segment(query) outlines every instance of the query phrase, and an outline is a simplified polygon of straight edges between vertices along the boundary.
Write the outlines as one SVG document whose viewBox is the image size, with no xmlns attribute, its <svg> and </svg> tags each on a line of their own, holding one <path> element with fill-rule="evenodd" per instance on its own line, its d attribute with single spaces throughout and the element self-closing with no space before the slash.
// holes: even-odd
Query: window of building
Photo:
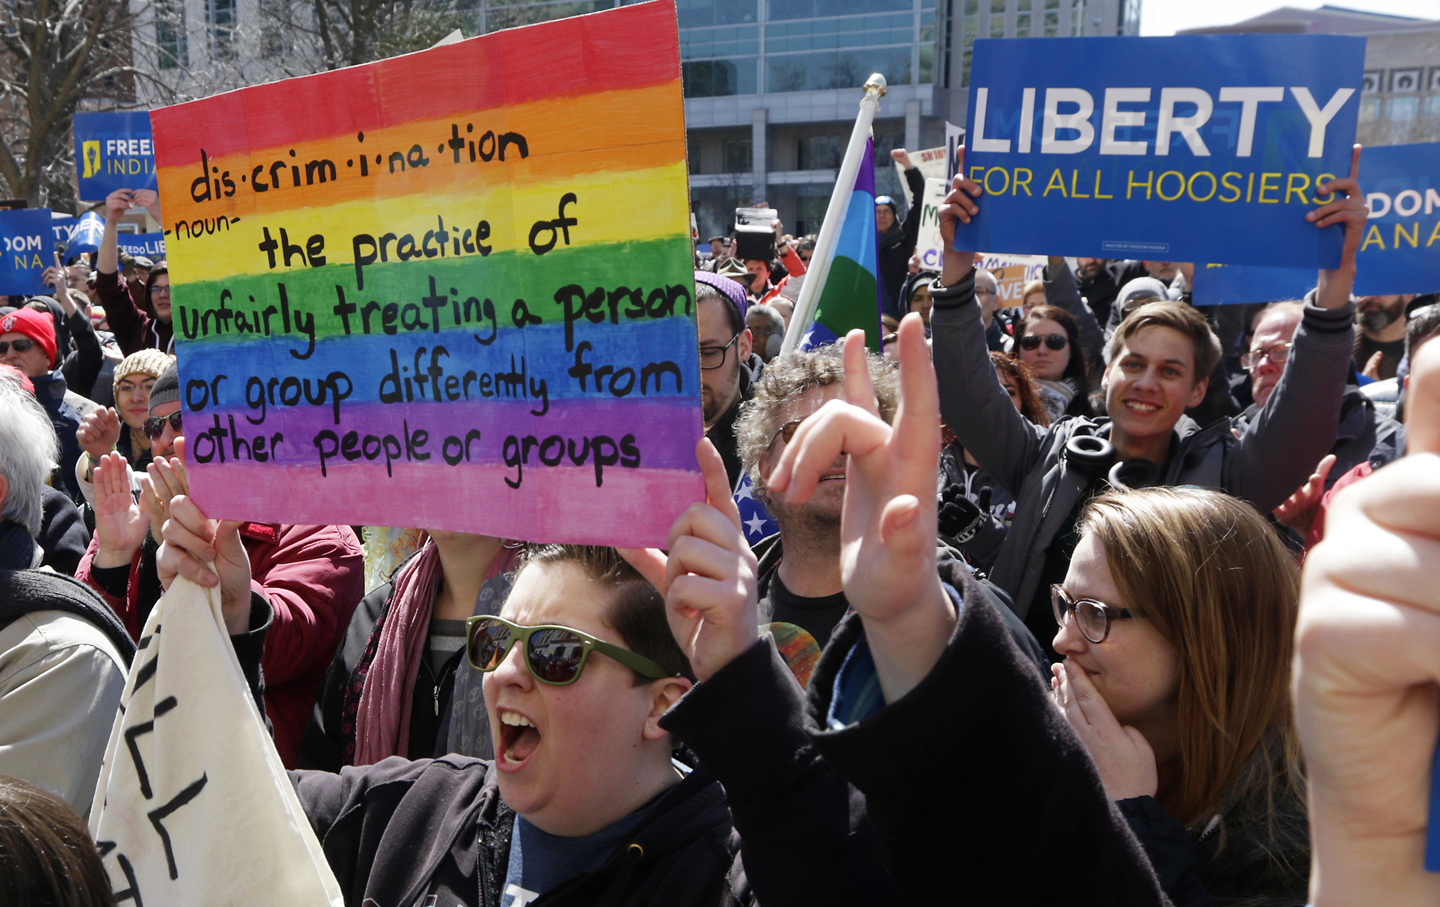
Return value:
<svg viewBox="0 0 1440 907">
<path fill-rule="evenodd" d="M 216 57 L 223 59 L 233 58 L 235 54 L 234 44 L 236 17 L 236 0 L 208 0 L 208 11 L 210 40 Z"/>
<path fill-rule="evenodd" d="M 268 58 L 283 57 L 291 50 L 290 36 L 293 32 L 294 23 L 290 21 L 289 11 L 290 7 L 286 0 L 260 0 L 260 20 L 261 55 Z"/>
<path fill-rule="evenodd" d="M 1031 14 L 1028 12 L 1021 12 L 1016 14 L 1016 37 L 1027 37 L 1031 35 Z"/>
<path fill-rule="evenodd" d="M 1373 99 L 1365 99 L 1360 102 L 1358 121 L 1361 123 L 1367 123 L 1376 121 L 1379 117 L 1380 111 L 1380 100 L 1371 98 Z"/>
<path fill-rule="evenodd" d="M 184 18 L 184 9 L 182 0 L 156 0 L 154 7 L 156 19 L 156 40 L 158 52 L 158 69 L 171 69 L 188 65 L 188 58 Z"/>
<path fill-rule="evenodd" d="M 679 25 L 681 29 L 717 25 L 726 25 L 756 22 L 758 17 L 758 0 L 678 0 L 677 7 Z"/>
<path fill-rule="evenodd" d="M 1045 8 L 1043 34 L 1047 37 L 1054 37 L 1059 35 L 1059 0 L 1045 0 Z"/>
<path fill-rule="evenodd" d="M 1389 122 L 1397 124 L 1410 124 L 1418 117 L 1421 99 L 1414 97 L 1407 98 L 1392 98 L 1387 101 L 1385 109 L 1386 118 Z"/>
<path fill-rule="evenodd" d="M 1005 19 L 1003 15 L 992 15 L 990 18 L 990 28 L 989 37 L 994 38 L 1001 38 L 1005 37 Z"/>
<path fill-rule="evenodd" d="M 836 5 L 829 0 L 767 0 L 767 19 L 773 21 L 825 17 L 832 17 L 841 11 L 845 14 L 859 14 L 892 11 L 896 12 L 913 10 L 913 0 L 846 0 L 842 10 L 836 10 Z"/>
<path fill-rule="evenodd" d="M 747 173 L 753 171 L 753 144 L 752 139 L 733 139 L 724 141 L 724 173 Z"/>
<path fill-rule="evenodd" d="M 812 135 L 799 138 L 797 153 L 797 170 L 838 169 L 843 159 L 846 143 L 845 137 L 833 135 Z"/>
<path fill-rule="evenodd" d="M 754 57 L 748 58 L 682 61 L 682 75 L 684 97 L 714 97 L 753 94 L 757 93 L 756 62 Z"/>
<path fill-rule="evenodd" d="M 891 85 L 911 83 L 911 48 L 903 47 L 837 51 L 821 53 L 774 56 L 767 58 L 766 92 L 780 92 L 860 88 L 871 73 L 882 73 Z"/>
<path fill-rule="evenodd" d="M 1433 124 L 1440 123 L 1440 95 L 1433 95 L 1425 99 L 1425 119 Z"/>
<path fill-rule="evenodd" d="M 833 186 L 823 185 L 803 185 L 797 187 L 795 235 L 817 234 L 821 228 Z"/>
<path fill-rule="evenodd" d="M 681 56 L 685 60 L 733 57 L 743 55 L 754 55 L 759 53 L 759 25 L 741 25 L 683 29 L 680 33 Z"/>
</svg>

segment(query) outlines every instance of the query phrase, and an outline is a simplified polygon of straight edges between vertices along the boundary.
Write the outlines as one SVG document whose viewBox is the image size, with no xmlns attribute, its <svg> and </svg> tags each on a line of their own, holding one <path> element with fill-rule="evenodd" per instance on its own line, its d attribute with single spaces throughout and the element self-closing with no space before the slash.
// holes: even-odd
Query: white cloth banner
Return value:
<svg viewBox="0 0 1440 907">
<path fill-rule="evenodd" d="M 342 907 L 343 897 L 259 715 L 225 630 L 218 593 L 179 577 L 149 615 L 121 701 L 121 713 L 111 733 L 91 813 L 90 831 L 100 850 L 118 903 L 144 907 L 281 904 L 291 907 Z"/>
</svg>

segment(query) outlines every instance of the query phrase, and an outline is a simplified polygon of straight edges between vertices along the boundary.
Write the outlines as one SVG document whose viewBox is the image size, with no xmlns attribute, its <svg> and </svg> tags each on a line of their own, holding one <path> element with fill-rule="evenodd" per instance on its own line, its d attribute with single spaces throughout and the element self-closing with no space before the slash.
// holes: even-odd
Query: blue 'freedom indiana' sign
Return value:
<svg viewBox="0 0 1440 907">
<path fill-rule="evenodd" d="M 47 209 L 21 209 L 17 210 L 0 210 L 0 295 L 19 295 L 24 296 L 51 293 L 42 278 L 45 269 L 53 264 L 53 242 L 51 224 L 51 211 Z"/>
<path fill-rule="evenodd" d="M 81 200 L 102 201 L 116 189 L 157 189 L 149 112 L 74 113 L 73 122 L 76 166 Z"/>
<path fill-rule="evenodd" d="M 1365 43 L 1363 38 L 1297 35 L 977 40 L 972 65 L 965 170 L 986 189 L 979 218 L 957 230 L 955 247 L 960 250 L 1233 263 L 1317 268 L 1337 265 L 1343 237 L 1340 226 L 1319 230 L 1303 218 L 1310 209 L 1331 199 L 1315 191 L 1327 178 L 1347 175 L 1357 116 Z"/>
<path fill-rule="evenodd" d="M 1354 292 L 1361 296 L 1440 292 L 1440 143 L 1421 144 L 1366 147 L 1362 153 L 1359 178 L 1370 211 L 1364 237 L 1356 258 L 1357 269 Z M 1196 306 L 1265 302 L 1301 298 L 1316 282 L 1315 270 L 1217 265 L 1196 268 L 1193 297 Z"/>
</svg>

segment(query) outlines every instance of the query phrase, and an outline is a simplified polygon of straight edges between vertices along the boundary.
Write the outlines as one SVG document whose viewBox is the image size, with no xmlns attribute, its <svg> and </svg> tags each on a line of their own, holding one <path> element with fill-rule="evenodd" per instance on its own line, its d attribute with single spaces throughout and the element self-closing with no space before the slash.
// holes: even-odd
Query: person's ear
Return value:
<svg viewBox="0 0 1440 907">
<path fill-rule="evenodd" d="M 669 732 L 660 727 L 660 720 L 693 685 L 689 679 L 679 676 L 666 678 L 653 682 L 650 686 L 652 697 L 652 705 L 642 732 L 645 740 L 660 740 L 669 736 Z"/>
<path fill-rule="evenodd" d="M 1187 409 L 1197 406 L 1204 400 L 1208 389 L 1209 378 L 1205 377 L 1196 382 L 1193 388 L 1189 399 L 1186 405 Z"/>
<path fill-rule="evenodd" d="M 753 349 L 753 337 L 751 332 L 748 328 L 744 328 L 737 344 L 739 349 L 740 359 L 742 364 L 750 359 Z"/>
<path fill-rule="evenodd" d="M 2 475 L 0 475 L 0 510 L 3 510 L 6 501 L 8 496 L 8 480 Z"/>
</svg>

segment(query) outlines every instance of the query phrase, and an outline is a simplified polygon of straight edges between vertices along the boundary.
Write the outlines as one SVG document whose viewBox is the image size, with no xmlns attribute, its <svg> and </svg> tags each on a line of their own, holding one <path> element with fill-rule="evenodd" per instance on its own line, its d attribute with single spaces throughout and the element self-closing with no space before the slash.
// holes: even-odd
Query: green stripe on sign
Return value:
<svg viewBox="0 0 1440 907">
<path fill-rule="evenodd" d="M 877 282 L 876 277 L 854 260 L 837 256 L 832 261 L 814 320 L 829 329 L 842 339 L 849 331 L 857 328 L 865 331 L 867 347 L 876 352 L 880 349 L 880 327 Z"/>
<path fill-rule="evenodd" d="M 290 318 L 289 335 L 301 334 L 319 339 L 346 335 L 345 320 L 337 310 L 342 298 L 348 310 L 349 334 L 364 334 L 367 307 L 371 335 L 383 333 L 387 305 L 392 305 L 390 326 L 401 333 L 429 332 L 438 317 L 441 331 L 466 325 L 484 334 L 491 329 L 492 315 L 500 330 L 514 327 L 516 317 L 538 317 L 542 323 L 559 323 L 565 319 L 565 307 L 556 301 L 557 290 L 576 285 L 587 295 L 603 288 L 603 320 L 611 319 L 611 294 L 622 288 L 631 292 L 616 297 L 614 305 L 623 324 L 627 307 L 644 306 L 652 317 L 666 317 L 657 311 L 685 316 L 687 300 L 693 317 L 693 253 L 687 236 L 659 240 L 558 248 L 541 257 L 529 252 L 498 252 L 486 257 L 436 258 L 369 265 L 362 269 L 364 288 L 358 290 L 356 266 L 350 264 L 272 271 L 175 286 L 177 340 L 184 342 L 242 342 L 284 335 L 286 311 Z M 571 305 L 578 311 L 583 303 L 576 297 Z"/>
</svg>

